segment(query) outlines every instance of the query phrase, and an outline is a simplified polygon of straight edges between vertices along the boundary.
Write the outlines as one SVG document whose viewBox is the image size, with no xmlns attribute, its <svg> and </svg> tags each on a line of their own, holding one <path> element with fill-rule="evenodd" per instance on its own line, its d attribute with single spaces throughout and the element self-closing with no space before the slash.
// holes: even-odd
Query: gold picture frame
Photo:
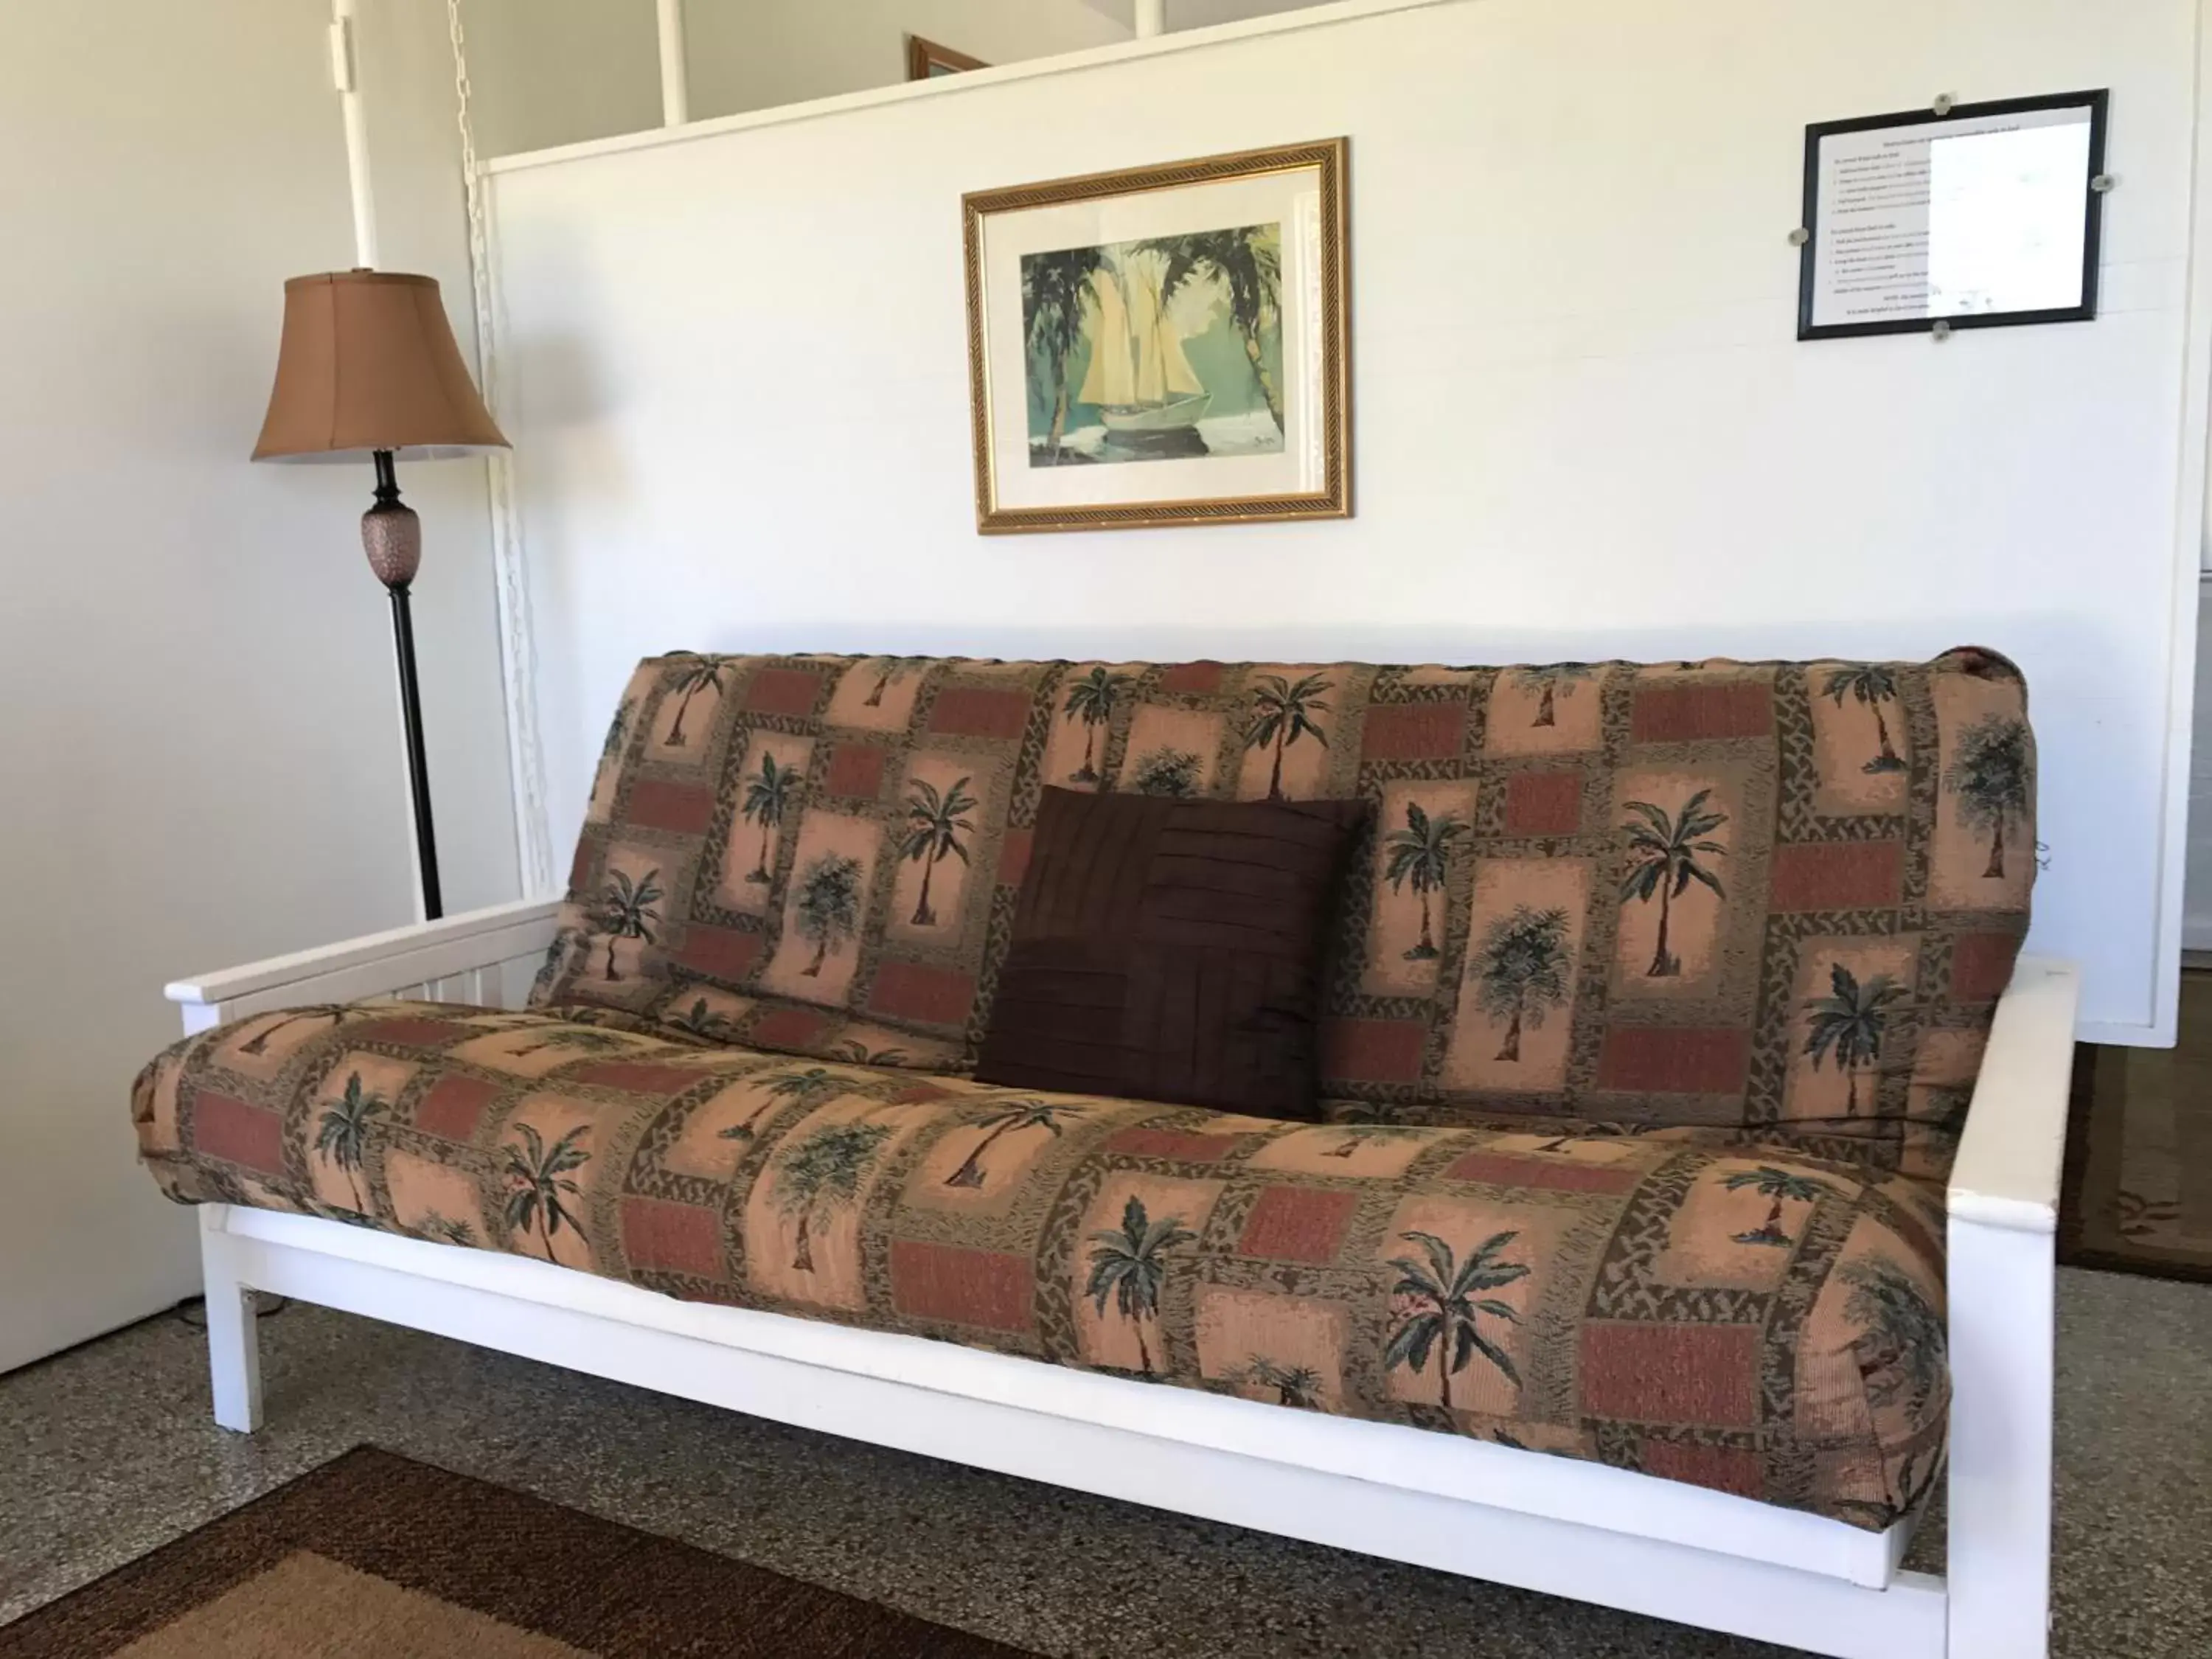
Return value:
<svg viewBox="0 0 2212 1659">
<path fill-rule="evenodd" d="M 977 529 L 993 534 L 1346 518 L 1352 514 L 1348 140 L 1340 137 L 966 193 L 962 199 Z"/>
</svg>

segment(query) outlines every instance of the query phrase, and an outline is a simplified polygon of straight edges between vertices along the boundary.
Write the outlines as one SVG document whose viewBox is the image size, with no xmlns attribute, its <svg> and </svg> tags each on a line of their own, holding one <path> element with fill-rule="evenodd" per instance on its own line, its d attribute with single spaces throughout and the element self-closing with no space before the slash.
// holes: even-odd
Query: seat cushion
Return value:
<svg viewBox="0 0 2212 1659">
<path fill-rule="evenodd" d="M 393 1001 L 264 1014 L 184 1040 L 140 1076 L 133 1104 L 142 1153 L 170 1196 L 314 1213 L 447 1243 L 512 1251 L 672 1294 L 973 1345 L 1036 1359 L 1592 1460 L 1879 1528 L 1898 1517 L 1936 1473 L 1948 1406 L 1940 1197 L 1921 1182 L 1691 1127 L 1647 1133 L 1278 1121 L 1126 1099 L 1017 1091 L 951 1078 L 689 1043 L 532 1013 Z"/>
</svg>

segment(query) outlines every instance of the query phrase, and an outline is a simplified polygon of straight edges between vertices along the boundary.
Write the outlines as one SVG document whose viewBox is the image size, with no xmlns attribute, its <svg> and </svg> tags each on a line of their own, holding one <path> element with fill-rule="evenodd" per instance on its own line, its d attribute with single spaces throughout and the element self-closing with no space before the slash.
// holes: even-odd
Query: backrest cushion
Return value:
<svg viewBox="0 0 2212 1659">
<path fill-rule="evenodd" d="M 960 659 L 666 656 L 640 665 L 609 738 L 538 1002 L 599 1006 L 762 1047 L 944 1070 L 969 1067 L 985 1027 L 1043 784 L 1218 798 L 1368 799 L 1376 815 L 1346 881 L 1322 1048 L 1323 1091 L 1377 1117 L 1449 1124 L 1516 1114 L 1637 1124 L 1734 1124 L 1849 1151 L 1939 1129 L 1960 1108 L 2027 921 L 2034 860 L 2033 752 L 2020 674 L 1996 653 L 1966 647 L 1926 664 L 1620 662 L 1509 668 L 977 661 Z"/>
</svg>

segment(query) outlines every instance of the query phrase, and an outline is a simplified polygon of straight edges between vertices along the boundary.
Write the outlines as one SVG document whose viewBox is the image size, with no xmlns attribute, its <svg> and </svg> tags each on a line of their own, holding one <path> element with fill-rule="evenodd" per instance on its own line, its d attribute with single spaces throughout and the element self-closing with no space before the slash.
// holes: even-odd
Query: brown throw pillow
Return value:
<svg viewBox="0 0 2212 1659">
<path fill-rule="evenodd" d="M 1138 1097 L 1295 1120 L 1316 1116 L 1316 1027 L 1338 882 L 1349 848 L 1368 811 L 1365 801 L 1233 802 L 1083 793 L 1046 787 L 976 1073 L 979 1081 L 1016 1087 Z"/>
</svg>

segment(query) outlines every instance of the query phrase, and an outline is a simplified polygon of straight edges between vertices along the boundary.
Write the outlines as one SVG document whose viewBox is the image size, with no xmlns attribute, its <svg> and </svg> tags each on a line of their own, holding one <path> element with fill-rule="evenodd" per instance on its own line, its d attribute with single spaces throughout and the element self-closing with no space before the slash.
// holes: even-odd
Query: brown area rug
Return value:
<svg viewBox="0 0 2212 1659">
<path fill-rule="evenodd" d="M 1020 1650 L 536 1498 L 364 1446 L 1 1630 L 0 1659 L 566 1659 L 586 1656 L 769 1659 L 1034 1659 Z"/>
<path fill-rule="evenodd" d="M 2077 1046 L 2058 1237 L 2059 1261 L 2073 1265 L 2160 1277 L 2212 1281 L 2212 972 L 2190 970 L 2181 976 L 2178 1047 L 2170 1050 L 2086 1045 Z"/>
</svg>

